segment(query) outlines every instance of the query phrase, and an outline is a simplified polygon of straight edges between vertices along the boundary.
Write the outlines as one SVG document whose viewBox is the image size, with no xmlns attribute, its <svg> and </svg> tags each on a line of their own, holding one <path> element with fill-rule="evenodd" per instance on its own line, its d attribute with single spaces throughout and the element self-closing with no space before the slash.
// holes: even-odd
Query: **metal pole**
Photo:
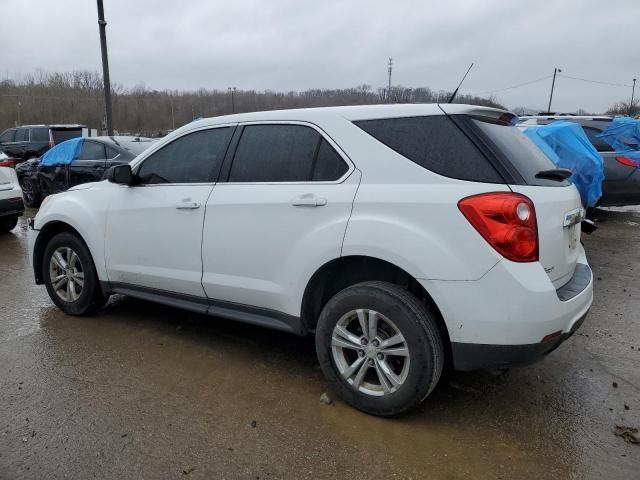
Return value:
<svg viewBox="0 0 640 480">
<path fill-rule="evenodd" d="M 547 113 L 551 113 L 551 108 L 553 95 L 556 77 L 557 72 L 562 72 L 562 70 L 558 68 L 554 68 L 553 78 L 552 83 L 549 101 L 547 112 Z"/>
<path fill-rule="evenodd" d="M 104 18 L 103 0 L 97 0 L 98 18 L 100 37 L 102 61 L 105 101 L 107 132 L 109 136 L 113 136 L 112 104 L 111 97 L 110 82 L 106 38 L 106 27 L 107 23 Z"/>
<path fill-rule="evenodd" d="M 388 103 L 391 103 L 391 87 L 392 71 L 393 61 L 391 57 L 390 56 L 388 63 Z"/>
<path fill-rule="evenodd" d="M 175 130 L 175 121 L 174 112 L 173 95 L 171 94 L 169 95 L 170 99 L 171 113 L 172 126 L 172 130 Z"/>
<path fill-rule="evenodd" d="M 231 96 L 231 105 L 232 115 L 234 112 L 235 114 L 234 92 L 235 94 L 236 88 L 234 87 L 229 87 L 229 89 Z"/>
<path fill-rule="evenodd" d="M 630 114 L 634 113 L 633 112 L 634 106 L 634 97 L 636 81 L 636 78 L 633 79 L 632 93 L 630 107 Z"/>
</svg>

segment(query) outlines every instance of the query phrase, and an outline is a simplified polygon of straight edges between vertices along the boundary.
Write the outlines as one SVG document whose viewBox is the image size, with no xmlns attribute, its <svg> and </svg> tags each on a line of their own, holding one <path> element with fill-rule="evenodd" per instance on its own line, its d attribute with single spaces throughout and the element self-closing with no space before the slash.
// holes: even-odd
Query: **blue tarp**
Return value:
<svg viewBox="0 0 640 480">
<path fill-rule="evenodd" d="M 571 170 L 573 174 L 569 179 L 574 183 L 580 194 L 583 205 L 590 207 L 594 207 L 602 194 L 602 184 L 604 177 L 603 159 L 593 146 L 579 124 L 566 121 L 557 121 L 544 126 L 527 128 L 522 131 L 559 167 Z"/>
<path fill-rule="evenodd" d="M 67 140 L 56 145 L 44 154 L 40 164 L 43 166 L 54 166 L 67 165 L 79 157 L 84 141 L 83 137 Z"/>
<path fill-rule="evenodd" d="M 596 136 L 612 147 L 617 152 L 625 153 L 629 157 L 635 160 L 640 160 L 640 152 L 638 152 L 640 144 L 640 120 L 634 119 L 630 117 L 615 117 L 604 131 Z"/>
</svg>

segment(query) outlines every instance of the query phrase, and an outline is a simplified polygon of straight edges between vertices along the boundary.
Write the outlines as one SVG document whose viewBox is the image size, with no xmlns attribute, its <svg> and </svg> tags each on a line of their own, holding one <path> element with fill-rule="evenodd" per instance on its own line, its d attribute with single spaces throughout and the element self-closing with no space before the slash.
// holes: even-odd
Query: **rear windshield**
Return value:
<svg viewBox="0 0 640 480">
<path fill-rule="evenodd" d="M 442 115 L 394 118 L 359 121 L 353 123 L 377 140 L 406 158 L 428 170 L 447 177 L 470 181 L 490 183 L 504 183 L 504 180 L 479 149 L 449 117 Z"/>
<path fill-rule="evenodd" d="M 82 128 L 78 128 L 76 129 L 51 129 L 52 134 L 54 142 L 54 145 L 70 139 L 82 136 Z"/>
<path fill-rule="evenodd" d="M 515 126 L 496 123 L 475 118 L 472 123 L 493 146 L 494 153 L 499 156 L 501 161 L 509 164 L 518 171 L 526 184 L 538 186 L 567 186 L 569 182 L 535 178 L 536 174 L 541 171 L 557 168 L 549 158 L 527 137 Z"/>
<path fill-rule="evenodd" d="M 147 141 L 124 142 L 120 142 L 120 146 L 130 152 L 135 156 L 136 156 L 143 152 L 156 142 L 147 140 Z"/>
</svg>

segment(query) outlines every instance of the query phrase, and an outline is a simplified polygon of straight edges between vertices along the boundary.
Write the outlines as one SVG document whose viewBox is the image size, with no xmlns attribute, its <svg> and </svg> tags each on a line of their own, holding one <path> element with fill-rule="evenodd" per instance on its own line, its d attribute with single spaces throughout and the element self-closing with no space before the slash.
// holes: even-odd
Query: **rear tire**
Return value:
<svg viewBox="0 0 640 480">
<path fill-rule="evenodd" d="M 105 304 L 109 298 L 102 293 L 95 267 L 90 253 L 86 245 L 76 234 L 64 232 L 56 235 L 49 241 L 45 249 L 43 260 L 42 275 L 49 295 L 52 300 L 61 310 L 70 315 L 83 315 L 92 313 Z"/>
<path fill-rule="evenodd" d="M 38 208 L 42 201 L 42 195 L 39 190 L 36 184 L 37 183 L 30 179 L 23 179 L 20 183 L 23 193 L 23 197 L 25 205 L 31 208 Z"/>
<path fill-rule="evenodd" d="M 316 333 L 316 348 L 321 369 L 338 394 L 345 402 L 366 413 L 383 416 L 398 415 L 416 406 L 430 394 L 437 384 L 443 369 L 445 355 L 441 334 L 436 319 L 437 313 L 428 308 L 412 294 L 400 286 L 385 282 L 364 282 L 344 289 L 329 300 L 323 309 L 319 318 Z"/>
<path fill-rule="evenodd" d="M 10 216 L 12 217 L 8 217 L 0 218 L 0 234 L 4 234 L 9 232 L 15 228 L 18 222 L 18 216 Z"/>
</svg>

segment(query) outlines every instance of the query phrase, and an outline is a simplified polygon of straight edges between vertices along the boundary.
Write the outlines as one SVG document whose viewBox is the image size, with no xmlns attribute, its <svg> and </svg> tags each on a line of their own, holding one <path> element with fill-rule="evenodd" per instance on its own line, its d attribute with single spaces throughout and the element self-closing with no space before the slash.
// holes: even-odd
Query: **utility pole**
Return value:
<svg viewBox="0 0 640 480">
<path fill-rule="evenodd" d="M 633 78 L 632 93 L 631 97 L 630 110 L 630 114 L 633 114 L 634 104 L 634 97 L 636 81 L 636 78 Z"/>
<path fill-rule="evenodd" d="M 108 60 L 106 38 L 106 27 L 107 23 L 104 18 L 103 0 L 97 0 L 98 18 L 100 37 L 102 61 L 104 90 L 106 114 L 107 132 L 108 136 L 113 136 L 113 131 L 112 108 L 110 82 Z"/>
<path fill-rule="evenodd" d="M 554 68 L 553 78 L 552 83 L 549 101 L 547 112 L 547 113 L 551 114 L 551 108 L 553 95 L 556 77 L 557 73 L 561 73 L 563 71 L 562 70 L 558 68 Z"/>
<path fill-rule="evenodd" d="M 175 130 L 175 123 L 174 110 L 173 97 L 173 93 L 171 93 L 169 94 L 170 102 L 171 112 L 172 130 Z"/>
<path fill-rule="evenodd" d="M 392 75 L 393 61 L 391 56 L 388 61 L 388 103 L 391 103 L 391 87 Z"/>
<path fill-rule="evenodd" d="M 228 87 L 228 91 L 230 92 L 231 98 L 231 111 L 232 115 L 234 112 L 235 114 L 234 92 L 235 94 L 236 88 L 237 87 Z"/>
</svg>

